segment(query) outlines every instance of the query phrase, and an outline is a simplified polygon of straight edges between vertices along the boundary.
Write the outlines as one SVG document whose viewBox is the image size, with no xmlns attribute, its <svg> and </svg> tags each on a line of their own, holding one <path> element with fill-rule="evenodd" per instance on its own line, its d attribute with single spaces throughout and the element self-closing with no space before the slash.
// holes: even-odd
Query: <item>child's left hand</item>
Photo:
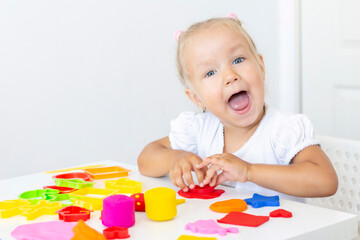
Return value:
<svg viewBox="0 0 360 240">
<path fill-rule="evenodd" d="M 224 153 L 222 154 L 218 154 L 208 157 L 203 158 L 203 162 L 196 165 L 196 168 L 200 169 L 210 164 L 213 164 L 207 169 L 205 177 L 202 183 L 205 185 L 208 184 L 211 186 L 215 186 L 220 184 L 226 181 L 237 181 L 244 182 L 248 181 L 248 176 L 251 166 L 251 164 L 239 158 L 232 154 L 228 153 Z M 223 171 L 221 174 L 217 175 L 217 171 L 221 170 Z"/>
</svg>

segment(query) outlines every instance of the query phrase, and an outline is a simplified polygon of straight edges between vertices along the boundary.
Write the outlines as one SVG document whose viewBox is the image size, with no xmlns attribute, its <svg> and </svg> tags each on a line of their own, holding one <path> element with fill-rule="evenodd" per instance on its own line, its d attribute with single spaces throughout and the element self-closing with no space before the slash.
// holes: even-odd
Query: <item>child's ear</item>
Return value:
<svg viewBox="0 0 360 240">
<path fill-rule="evenodd" d="M 258 54 L 260 69 L 262 74 L 264 78 L 265 81 L 265 66 L 263 58 L 264 57 L 260 54 Z"/>
<path fill-rule="evenodd" d="M 191 101 L 202 109 L 206 108 L 205 107 L 202 103 L 200 99 L 196 93 L 192 90 L 188 88 L 185 91 L 186 94 Z"/>
</svg>

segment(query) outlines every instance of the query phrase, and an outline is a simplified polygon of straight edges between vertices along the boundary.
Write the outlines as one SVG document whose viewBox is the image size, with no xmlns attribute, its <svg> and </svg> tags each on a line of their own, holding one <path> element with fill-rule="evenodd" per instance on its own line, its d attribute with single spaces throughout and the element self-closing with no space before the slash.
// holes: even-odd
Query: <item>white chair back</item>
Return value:
<svg viewBox="0 0 360 240">
<path fill-rule="evenodd" d="M 336 194 L 330 197 L 322 198 L 307 198 L 306 202 L 310 204 L 356 214 L 358 215 L 358 219 L 360 222 L 360 141 L 351 140 L 332 137 L 324 136 L 319 136 L 321 147 L 330 159 L 335 169 L 338 176 L 339 184 L 338 190 Z"/>
</svg>

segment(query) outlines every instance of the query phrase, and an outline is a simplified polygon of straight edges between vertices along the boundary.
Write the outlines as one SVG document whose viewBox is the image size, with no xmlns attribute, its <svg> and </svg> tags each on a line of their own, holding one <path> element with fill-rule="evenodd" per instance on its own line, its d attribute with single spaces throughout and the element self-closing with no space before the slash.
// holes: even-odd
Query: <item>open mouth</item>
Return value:
<svg viewBox="0 0 360 240">
<path fill-rule="evenodd" d="M 239 112 L 243 111 L 247 109 L 250 103 L 250 98 L 247 92 L 248 91 L 241 91 L 239 92 L 234 94 L 229 98 L 228 103 L 231 109 L 232 109 L 235 111 Z"/>
</svg>

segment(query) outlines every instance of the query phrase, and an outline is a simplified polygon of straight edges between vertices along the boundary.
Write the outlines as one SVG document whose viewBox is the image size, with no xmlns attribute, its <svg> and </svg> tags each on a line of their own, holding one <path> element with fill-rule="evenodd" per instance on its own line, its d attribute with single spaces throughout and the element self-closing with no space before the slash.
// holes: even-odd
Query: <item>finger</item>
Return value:
<svg viewBox="0 0 360 240">
<path fill-rule="evenodd" d="M 203 161 L 197 164 L 195 164 L 195 168 L 200 169 L 201 169 L 209 165 L 211 163 L 205 160 L 203 160 Z"/>
<path fill-rule="evenodd" d="M 218 174 L 214 175 L 211 179 L 209 184 L 211 188 L 212 187 L 216 186 L 218 175 L 216 175 Z"/>
<path fill-rule="evenodd" d="M 187 168 L 183 170 L 183 175 L 185 180 L 187 184 L 190 189 L 193 189 L 195 186 L 192 176 L 191 171 L 189 168 Z"/>
<path fill-rule="evenodd" d="M 213 166 L 210 166 L 206 172 L 205 179 L 204 177 L 203 184 L 209 184 L 211 180 L 214 176 L 215 175 L 217 175 L 217 171 L 221 170 L 220 169 L 220 167 L 216 165 L 211 165 Z"/>
<path fill-rule="evenodd" d="M 200 186 L 201 186 L 201 184 L 203 181 L 205 177 L 206 171 L 208 169 L 203 168 L 205 169 L 195 170 L 195 172 L 196 176 Z"/>
<path fill-rule="evenodd" d="M 224 173 L 224 172 L 220 174 L 217 176 L 217 181 L 216 185 L 222 184 L 223 183 L 229 180 Z"/>
</svg>

